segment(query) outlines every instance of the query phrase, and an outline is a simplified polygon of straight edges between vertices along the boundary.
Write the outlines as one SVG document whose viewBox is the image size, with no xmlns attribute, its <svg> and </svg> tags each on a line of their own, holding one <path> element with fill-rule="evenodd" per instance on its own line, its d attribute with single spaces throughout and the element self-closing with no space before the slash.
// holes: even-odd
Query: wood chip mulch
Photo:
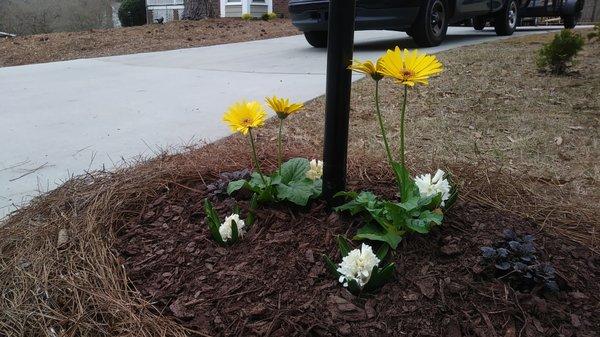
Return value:
<svg viewBox="0 0 600 337">
<path fill-rule="evenodd" d="M 600 269 L 600 258 L 587 249 L 562 237 L 555 237 L 539 230 L 539 226 L 515 216 L 470 202 L 459 202 L 449 213 L 444 224 L 426 236 L 411 236 L 401 243 L 393 259 L 397 267 L 394 280 L 375 295 L 359 298 L 348 293 L 325 269 L 321 254 L 326 254 L 339 261 L 335 240 L 336 235 L 351 236 L 360 225 L 359 220 L 331 213 L 322 201 L 303 210 L 271 205 L 260 210 L 257 222 L 238 245 L 221 247 L 211 240 L 203 215 L 203 198 L 209 194 L 202 183 L 193 186 L 168 188 L 149 205 L 139 219 L 122 225 L 119 230 L 117 247 L 131 281 L 143 295 L 154 303 L 157 310 L 203 335 L 242 336 L 336 336 L 341 335 L 360 336 L 597 336 L 600 327 L 599 304 L 600 285 L 597 280 Z M 535 233 L 537 249 L 542 258 L 553 263 L 558 272 L 561 291 L 558 295 L 548 295 L 540 291 L 520 292 L 504 282 L 489 276 L 481 266 L 480 247 L 498 241 L 504 228 L 513 228 L 519 233 Z M 227 196 L 212 197 L 221 216 L 227 216 L 235 201 Z M 394 195 L 389 185 L 368 183 L 369 187 L 380 193 Z M 365 183 L 354 181 L 350 185 L 364 189 Z M 247 207 L 247 200 L 237 200 L 243 209 Z"/>
</svg>

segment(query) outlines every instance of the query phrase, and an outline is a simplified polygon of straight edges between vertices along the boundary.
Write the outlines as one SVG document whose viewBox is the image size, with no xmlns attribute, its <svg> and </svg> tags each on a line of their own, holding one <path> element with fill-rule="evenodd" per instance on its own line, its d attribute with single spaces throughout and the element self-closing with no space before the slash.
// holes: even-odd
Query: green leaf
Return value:
<svg viewBox="0 0 600 337">
<path fill-rule="evenodd" d="M 398 245 L 402 239 L 405 232 L 398 230 L 392 225 L 387 226 L 383 227 L 378 226 L 372 223 L 367 223 L 365 226 L 359 229 L 354 237 L 355 240 L 365 240 L 381 241 L 387 243 L 392 249 L 396 249 Z"/>
<path fill-rule="evenodd" d="M 372 192 L 364 191 L 357 194 L 354 192 L 345 192 L 344 195 L 352 198 L 352 200 L 340 206 L 334 208 L 334 210 L 338 212 L 345 211 L 349 211 L 353 215 L 361 212 L 366 210 L 379 216 L 380 214 L 379 210 L 381 203 L 375 195 Z M 341 192 L 335 195 L 341 195 Z"/>
<path fill-rule="evenodd" d="M 281 165 L 281 183 L 288 184 L 293 181 L 300 181 L 306 178 L 306 173 L 310 168 L 310 164 L 308 160 L 304 158 L 294 158 L 287 161 Z"/>
<path fill-rule="evenodd" d="M 215 212 L 211 202 L 206 197 L 204 207 L 206 215 L 206 221 L 209 228 L 210 233 L 213 238 L 217 243 L 222 245 L 225 243 L 222 238 L 219 231 L 220 221 L 216 212 Z"/>
<path fill-rule="evenodd" d="M 407 227 L 414 231 L 422 234 L 426 234 L 430 231 L 433 224 L 439 225 L 442 223 L 443 217 L 441 214 L 427 210 L 422 211 L 417 219 L 411 219 L 407 221 Z"/>
<path fill-rule="evenodd" d="M 257 192 L 257 190 L 261 190 L 271 185 L 270 178 L 270 177 L 265 175 L 261 176 L 258 172 L 253 172 L 251 175 L 251 180 L 250 178 L 249 184 L 254 191 Z M 263 181 L 264 178 L 264 183 Z"/>
<path fill-rule="evenodd" d="M 277 197 L 282 200 L 287 200 L 293 203 L 301 206 L 305 206 L 308 202 L 311 197 L 318 194 L 312 181 L 307 179 L 308 180 L 297 181 L 293 181 L 288 185 L 282 183 L 276 186 L 277 193 Z"/>
<path fill-rule="evenodd" d="M 336 238 L 338 245 L 339 250 L 342 258 L 347 256 L 350 251 L 351 250 L 345 237 L 338 235 Z"/>
<path fill-rule="evenodd" d="M 379 289 L 393 278 L 395 267 L 394 263 L 389 263 L 386 267 L 382 268 L 375 266 L 373 269 L 371 277 L 365 286 L 363 290 L 367 292 L 371 292 L 375 291 Z"/>
<path fill-rule="evenodd" d="M 247 181 L 242 179 L 243 180 L 238 180 L 229 182 L 227 189 L 227 193 L 230 194 L 241 189 L 245 187 L 248 188 L 249 188 L 248 182 Z"/>
<path fill-rule="evenodd" d="M 347 281 L 348 285 L 347 289 L 353 294 L 358 295 L 362 292 L 362 290 L 361 288 L 355 280 L 351 280 Z"/>
<path fill-rule="evenodd" d="M 380 261 L 383 261 L 385 258 L 389 250 L 389 245 L 385 244 L 382 244 L 379 248 L 376 253 L 377 259 L 378 257 Z"/>
<path fill-rule="evenodd" d="M 397 162 L 393 162 L 392 167 L 396 173 L 400 177 L 401 183 L 401 188 L 400 192 L 402 201 L 406 201 L 412 196 L 418 195 L 418 189 L 410 175 L 410 172 L 402 164 Z"/>
<path fill-rule="evenodd" d="M 323 258 L 325 262 L 325 265 L 328 271 L 333 274 L 336 278 L 337 279 L 339 279 L 340 275 L 341 274 L 337 271 L 337 267 L 336 264 L 332 262 L 330 258 L 326 255 L 323 254 Z"/>
<path fill-rule="evenodd" d="M 232 221 L 232 234 L 229 244 L 235 244 L 239 239 L 239 233 L 238 229 L 237 224 L 235 221 Z"/>
<path fill-rule="evenodd" d="M 252 226 L 254 224 L 256 216 L 256 211 L 258 204 L 259 195 L 257 193 L 253 193 L 250 203 L 250 207 L 245 221 L 248 228 Z"/>
</svg>

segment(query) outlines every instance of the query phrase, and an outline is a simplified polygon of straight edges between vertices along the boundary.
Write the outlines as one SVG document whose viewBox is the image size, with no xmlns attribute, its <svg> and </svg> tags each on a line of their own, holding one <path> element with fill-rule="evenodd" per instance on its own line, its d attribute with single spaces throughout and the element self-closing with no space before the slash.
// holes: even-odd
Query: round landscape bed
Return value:
<svg viewBox="0 0 600 337">
<path fill-rule="evenodd" d="M 600 260 L 589 249 L 563 238 L 545 234 L 536 224 L 509 213 L 476 203 L 460 201 L 448 213 L 445 223 L 427 236 L 411 235 L 402 242 L 392 258 L 396 265 L 395 279 L 374 294 L 358 297 L 351 294 L 325 269 L 322 254 L 340 259 L 335 244 L 337 234 L 350 237 L 361 224 L 361 218 L 340 216 L 320 200 L 302 209 L 280 205 L 262 207 L 258 210 L 257 221 L 239 243 L 229 247 L 221 247 L 212 239 L 204 218 L 203 199 L 209 196 L 220 216 L 225 216 L 235 202 L 244 210 L 249 206 L 247 195 L 236 195 L 235 199 L 219 192 L 228 180 L 222 177 L 211 181 L 198 182 L 188 185 L 174 185 L 164 189 L 144 209 L 138 218 L 123 224 L 118 229 L 118 250 L 122 256 L 127 274 L 136 289 L 154 304 L 155 310 L 171 317 L 200 335 L 256 335 L 287 336 L 295 335 L 424 336 L 595 336 L 600 323 L 597 313 L 599 286 L 597 282 Z M 534 234 L 539 258 L 554 263 L 560 292 L 551 295 L 539 287 L 532 290 L 519 289 L 493 275 L 483 262 L 480 247 L 493 245 L 507 228 L 522 234 Z M 365 182 L 353 179 L 350 183 L 351 189 L 368 189 L 392 198 L 396 189 L 384 180 Z"/>
</svg>

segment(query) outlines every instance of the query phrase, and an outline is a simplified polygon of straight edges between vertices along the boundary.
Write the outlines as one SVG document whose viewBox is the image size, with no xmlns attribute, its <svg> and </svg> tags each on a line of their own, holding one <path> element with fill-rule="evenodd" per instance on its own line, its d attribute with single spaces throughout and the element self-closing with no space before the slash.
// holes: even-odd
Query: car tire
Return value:
<svg viewBox="0 0 600 337">
<path fill-rule="evenodd" d="M 327 47 L 327 43 L 328 37 L 327 31 L 307 31 L 309 32 L 304 32 L 305 37 L 308 43 L 312 46 L 316 48 L 325 48 Z"/>
<path fill-rule="evenodd" d="M 506 5 L 496 14 L 495 19 L 495 31 L 497 35 L 501 36 L 505 36 L 512 35 L 516 28 L 518 20 L 518 5 L 516 0 L 507 0 Z"/>
<path fill-rule="evenodd" d="M 472 19 L 473 27 L 476 30 L 480 31 L 484 29 L 487 23 L 486 19 L 478 17 L 479 18 L 474 18 Z"/>
<path fill-rule="evenodd" d="M 577 17 L 575 16 L 566 16 L 562 18 L 565 30 L 566 29 L 574 29 L 577 23 Z"/>
<path fill-rule="evenodd" d="M 421 8 L 415 22 L 410 30 L 412 34 L 411 36 L 418 46 L 423 47 L 430 47 L 439 45 L 445 39 L 448 27 L 447 8 L 445 1 L 441 0 L 427 0 L 426 5 Z"/>
</svg>

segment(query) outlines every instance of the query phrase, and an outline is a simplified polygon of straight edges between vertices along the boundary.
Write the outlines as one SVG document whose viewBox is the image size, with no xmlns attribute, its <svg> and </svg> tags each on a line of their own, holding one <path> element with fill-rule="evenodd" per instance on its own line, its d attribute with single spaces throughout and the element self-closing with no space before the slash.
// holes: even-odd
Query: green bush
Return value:
<svg viewBox="0 0 600 337">
<path fill-rule="evenodd" d="M 146 11 L 145 0 L 124 0 L 121 4 L 118 13 L 119 20 L 123 27 L 138 26 L 146 24 Z"/>
<path fill-rule="evenodd" d="M 540 70 L 550 69 L 554 74 L 564 74 L 567 68 L 573 61 L 573 59 L 582 48 L 584 43 L 583 38 L 578 34 L 574 33 L 570 30 L 565 29 L 555 35 L 553 40 L 549 44 L 545 44 L 540 50 L 537 59 L 537 65 Z"/>
<path fill-rule="evenodd" d="M 273 12 L 269 12 L 271 13 L 266 13 L 261 16 L 262 20 L 267 21 L 278 18 L 278 14 L 277 14 Z"/>
<path fill-rule="evenodd" d="M 248 21 L 253 19 L 254 18 L 252 14 L 246 13 L 241 16 L 242 20 Z"/>
</svg>

